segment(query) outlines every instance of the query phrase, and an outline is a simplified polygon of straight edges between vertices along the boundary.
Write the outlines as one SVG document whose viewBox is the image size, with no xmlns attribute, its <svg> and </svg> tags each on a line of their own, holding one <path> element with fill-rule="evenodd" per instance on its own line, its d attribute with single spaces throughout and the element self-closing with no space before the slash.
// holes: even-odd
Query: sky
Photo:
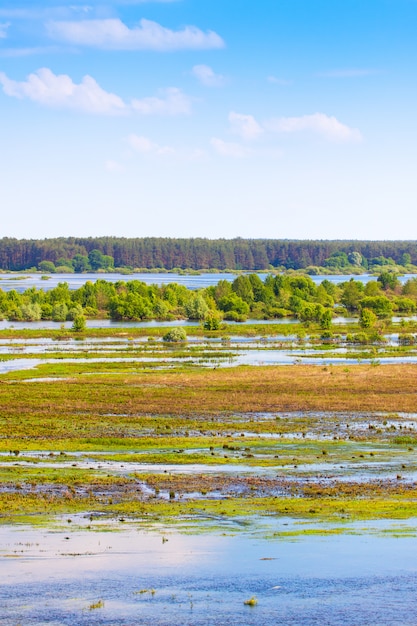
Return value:
<svg viewBox="0 0 417 626">
<path fill-rule="evenodd" d="M 0 178 L 1 210 L 0 237 L 37 238 L 84 236 L 330 239 L 417 239 L 417 0 L 81 0 L 66 4 L 59 0 L 0 0 Z"/>
</svg>

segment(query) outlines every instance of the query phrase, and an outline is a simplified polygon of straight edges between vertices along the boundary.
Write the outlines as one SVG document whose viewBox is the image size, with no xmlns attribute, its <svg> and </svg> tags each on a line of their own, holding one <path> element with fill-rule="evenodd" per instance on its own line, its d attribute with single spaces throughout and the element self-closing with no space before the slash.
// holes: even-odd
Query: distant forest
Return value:
<svg viewBox="0 0 417 626">
<path fill-rule="evenodd" d="M 213 240 L 201 238 L 184 239 L 166 238 L 122 238 L 114 237 L 80 238 L 71 237 L 39 240 L 0 238 L 0 269 L 15 271 L 38 269 L 45 271 L 71 271 L 80 272 L 99 269 L 110 271 L 114 268 L 147 269 L 192 269 L 245 270 L 249 271 L 279 269 L 310 269 L 313 274 L 315 268 L 323 267 L 333 270 L 355 267 L 363 270 L 378 265 L 417 265 L 417 241 L 280 240 L 276 239 L 219 239 Z"/>
</svg>

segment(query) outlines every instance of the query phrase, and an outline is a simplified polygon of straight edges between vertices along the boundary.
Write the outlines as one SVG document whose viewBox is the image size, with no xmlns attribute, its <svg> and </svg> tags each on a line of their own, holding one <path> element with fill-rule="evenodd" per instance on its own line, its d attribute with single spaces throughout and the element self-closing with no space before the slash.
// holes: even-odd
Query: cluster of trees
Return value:
<svg viewBox="0 0 417 626">
<path fill-rule="evenodd" d="M 57 259 L 55 263 L 49 260 L 43 260 L 38 265 L 38 269 L 43 272 L 50 273 L 70 273 L 75 272 L 80 273 L 87 272 L 108 271 L 114 270 L 114 258 L 109 255 L 104 255 L 99 249 L 93 249 L 87 254 L 76 253 L 73 258 L 69 258 L 61 257 Z"/>
<path fill-rule="evenodd" d="M 240 275 L 231 283 L 222 279 L 215 285 L 196 291 L 175 283 L 160 286 L 147 285 L 139 280 L 111 282 L 103 280 L 89 281 L 77 290 L 70 290 L 67 283 L 62 283 L 48 291 L 32 287 L 20 294 L 14 290 L 7 292 L 0 290 L 0 316 L 16 321 L 23 320 L 34 321 L 42 319 L 58 321 L 76 320 L 80 323 L 81 317 L 109 317 L 115 320 L 171 320 L 185 318 L 201 321 L 208 330 L 216 330 L 223 320 L 243 321 L 248 318 L 259 319 L 271 319 L 290 316 L 306 323 L 314 322 L 324 329 L 329 329 L 335 312 L 359 315 L 360 323 L 364 328 L 371 328 L 378 319 L 390 318 L 394 312 L 405 314 L 415 313 L 417 309 L 417 278 L 410 279 L 402 286 L 394 275 L 383 271 L 378 279 L 365 284 L 353 279 L 337 285 L 325 279 L 317 286 L 309 276 L 283 275 L 268 275 L 263 282 L 257 274 Z"/>
<path fill-rule="evenodd" d="M 207 269 L 256 271 L 274 268 L 305 269 L 311 273 L 321 273 L 320 267 L 330 271 L 359 271 L 393 265 L 406 267 L 417 263 L 417 241 L 316 241 L 257 239 L 227 239 L 210 240 L 201 238 L 187 239 L 161 238 L 130 238 L 102 237 L 98 238 L 64 238 L 37 240 L 0 239 L 0 269 L 16 271 L 38 268 L 44 271 L 67 271 L 110 270 L 114 268 L 139 268 L 172 270 L 176 268 L 200 270 Z"/>
</svg>

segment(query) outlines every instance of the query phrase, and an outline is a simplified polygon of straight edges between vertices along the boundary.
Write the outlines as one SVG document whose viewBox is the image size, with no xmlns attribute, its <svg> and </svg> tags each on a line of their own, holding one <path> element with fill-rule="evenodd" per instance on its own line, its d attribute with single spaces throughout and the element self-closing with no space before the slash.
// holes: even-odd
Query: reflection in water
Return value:
<svg viewBox="0 0 417 626">
<path fill-rule="evenodd" d="M 295 520 L 281 519 L 271 525 L 271 539 L 264 540 L 249 532 L 233 536 L 217 533 L 195 536 L 180 535 L 161 528 L 157 531 L 145 533 L 138 528 L 113 533 L 84 530 L 57 532 L 3 527 L 0 531 L 0 558 L 3 574 L 0 598 L 2 609 L 0 624 L 115 625 L 150 624 L 160 626 L 256 625 L 289 624 L 304 626 L 323 624 L 339 625 L 400 624 L 405 626 L 417 624 L 415 539 L 408 537 L 335 535 L 324 537 L 307 537 L 294 541 L 273 538 L 273 531 L 293 530 L 299 527 Z M 253 608 L 243 605 L 250 596 L 255 596 L 259 603 Z M 379 525 L 381 532 L 387 531 L 387 523 Z"/>
<path fill-rule="evenodd" d="M 59 283 L 67 282 L 70 289 L 78 289 L 88 281 L 104 280 L 108 282 L 127 281 L 137 280 L 149 284 L 162 285 L 176 282 L 190 289 L 199 289 L 218 284 L 219 280 L 226 280 L 232 282 L 238 274 L 228 273 L 203 273 L 196 275 L 188 275 L 169 273 L 101 274 L 90 273 L 80 274 L 50 274 L 47 280 L 42 280 L 40 273 L 34 274 L 26 273 L 24 274 L 1 274 L 0 279 L 1 290 L 8 291 L 12 289 L 21 292 L 31 287 L 39 289 L 50 290 L 56 287 Z M 371 280 L 376 280 L 376 276 L 367 274 L 361 275 L 322 275 L 309 277 L 318 285 L 325 279 L 336 284 L 354 279 L 365 284 Z M 412 274 L 406 274 L 402 276 L 398 276 L 398 280 L 403 284 L 408 280 L 416 276 Z M 268 274 L 262 272 L 259 276 L 263 281 Z"/>
</svg>

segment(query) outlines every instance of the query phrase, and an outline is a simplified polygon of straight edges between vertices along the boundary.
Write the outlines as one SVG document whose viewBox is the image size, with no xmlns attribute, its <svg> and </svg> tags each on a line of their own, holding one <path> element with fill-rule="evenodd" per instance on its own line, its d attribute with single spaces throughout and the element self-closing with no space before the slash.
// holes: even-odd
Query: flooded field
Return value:
<svg viewBox="0 0 417 626">
<path fill-rule="evenodd" d="M 236 535 L 225 525 L 225 533 L 213 532 L 201 535 L 186 535 L 161 527 L 149 533 L 136 526 L 111 532 L 103 527 L 97 530 L 67 529 L 55 532 L 5 527 L 0 528 L 1 560 L 5 572 L 0 590 L 1 615 L 0 624 L 36 624 L 71 625 L 110 624 L 114 625 L 155 624 L 159 626 L 190 625 L 269 625 L 275 623 L 302 625 L 324 624 L 341 625 L 398 624 L 414 626 L 417 619 L 417 609 L 414 602 L 417 571 L 414 555 L 415 538 L 407 537 L 406 525 L 376 524 L 377 534 L 368 535 L 365 528 L 357 528 L 358 534 L 345 535 L 313 536 L 301 540 L 274 538 L 273 532 L 281 527 L 291 530 L 294 526 L 293 520 L 283 520 L 278 524 L 270 523 L 268 538 L 259 537 L 255 530 L 243 531 Z"/>
<path fill-rule="evenodd" d="M 295 334 L 252 334 L 247 336 L 233 335 L 222 337 L 189 336 L 187 343 L 180 345 L 169 345 L 159 337 L 146 336 L 98 337 L 75 338 L 68 336 L 53 339 L 47 337 L 14 339 L 10 338 L 0 340 L 0 374 L 9 372 L 35 368 L 42 364 L 75 363 L 116 363 L 136 365 L 140 367 L 179 367 L 183 366 L 228 367 L 243 365 L 277 365 L 314 364 L 319 366 L 364 363 L 417 363 L 417 345 L 402 346 L 396 333 L 388 334 L 384 343 L 362 346 L 348 342 L 340 335 L 337 341 L 324 343 L 316 338 L 302 339 Z"/>
<path fill-rule="evenodd" d="M 205 337 L 195 329 L 184 345 L 167 345 L 158 335 L 106 334 L 82 338 L 28 335 L 2 337 L 0 344 L 0 564 L 4 574 L 0 591 L 0 624 L 76 624 L 237 625 L 302 624 L 415 624 L 417 617 L 414 600 L 417 571 L 413 552 L 417 535 L 417 419 L 415 385 L 412 346 L 401 352 L 396 333 L 391 333 L 384 346 L 331 345 L 299 337 L 291 327 L 287 332 L 232 334 L 227 337 Z M 396 365 L 379 366 L 383 359 L 394 358 Z M 339 360 L 345 367 L 331 367 Z"/>
</svg>

